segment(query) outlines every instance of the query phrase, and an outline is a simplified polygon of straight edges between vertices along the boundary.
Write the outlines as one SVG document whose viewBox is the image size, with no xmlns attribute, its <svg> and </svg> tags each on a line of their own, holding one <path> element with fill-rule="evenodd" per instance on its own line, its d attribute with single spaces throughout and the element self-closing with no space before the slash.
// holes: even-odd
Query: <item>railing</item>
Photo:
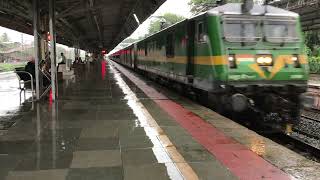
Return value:
<svg viewBox="0 0 320 180">
<path fill-rule="evenodd" d="M 42 73 L 43 77 L 47 78 L 47 80 L 51 81 L 51 77 L 49 72 L 48 72 L 44 69 L 41 68 L 39 64 L 39 72 Z M 47 88 L 46 86 L 46 88 L 42 93 L 39 98 L 40 99 L 45 95 L 48 93 L 51 88 L 51 83 L 50 86 L 49 84 Z"/>
</svg>

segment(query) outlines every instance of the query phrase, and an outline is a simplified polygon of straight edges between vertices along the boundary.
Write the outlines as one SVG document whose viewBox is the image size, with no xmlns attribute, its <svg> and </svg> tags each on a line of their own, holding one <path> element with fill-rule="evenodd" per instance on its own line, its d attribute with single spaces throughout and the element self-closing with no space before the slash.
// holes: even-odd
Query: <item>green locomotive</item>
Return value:
<svg viewBox="0 0 320 180">
<path fill-rule="evenodd" d="M 182 86 L 186 89 L 192 90 L 209 101 L 214 108 L 220 111 L 229 110 L 236 112 L 242 112 L 252 109 L 260 112 L 267 118 L 271 114 L 276 114 L 282 118 L 280 123 L 278 118 L 276 123 L 295 124 L 300 118 L 300 95 L 306 91 L 308 76 L 308 64 L 304 49 L 303 39 L 298 14 L 267 5 L 254 5 L 249 9 L 239 3 L 230 3 L 212 9 L 206 12 L 180 22 L 129 46 L 109 56 L 113 60 L 129 67 L 145 72 L 151 76 L 164 79 Z M 264 120 L 274 121 L 268 118 Z"/>
</svg>

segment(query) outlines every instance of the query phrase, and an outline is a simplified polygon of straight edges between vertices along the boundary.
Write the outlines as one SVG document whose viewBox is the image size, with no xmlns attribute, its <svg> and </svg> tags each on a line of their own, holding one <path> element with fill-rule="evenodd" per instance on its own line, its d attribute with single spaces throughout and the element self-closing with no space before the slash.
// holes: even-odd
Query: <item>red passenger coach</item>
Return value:
<svg viewBox="0 0 320 180">
<path fill-rule="evenodd" d="M 112 54 L 110 57 L 110 59 L 117 62 L 121 64 L 129 67 L 134 68 L 134 58 L 135 60 L 134 46 L 132 45 L 130 46 L 129 46 Z"/>
</svg>

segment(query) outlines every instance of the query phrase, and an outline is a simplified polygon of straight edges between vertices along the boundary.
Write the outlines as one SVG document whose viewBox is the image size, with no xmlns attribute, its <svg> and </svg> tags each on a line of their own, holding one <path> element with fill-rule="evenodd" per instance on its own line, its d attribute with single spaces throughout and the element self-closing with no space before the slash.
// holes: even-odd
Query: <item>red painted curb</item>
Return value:
<svg viewBox="0 0 320 180">
<path fill-rule="evenodd" d="M 121 72 L 135 84 L 149 97 L 155 99 L 154 101 L 165 111 L 171 116 L 185 129 L 191 134 L 193 138 L 215 156 L 215 158 L 221 162 L 235 175 L 239 178 L 245 180 L 268 179 L 272 179 L 283 180 L 292 179 L 291 176 L 285 173 L 256 154 L 248 149 L 248 148 L 229 137 L 213 126 L 205 121 L 195 114 L 176 103 L 157 91 L 135 76 L 127 70 L 118 65 L 116 65 Z"/>
</svg>

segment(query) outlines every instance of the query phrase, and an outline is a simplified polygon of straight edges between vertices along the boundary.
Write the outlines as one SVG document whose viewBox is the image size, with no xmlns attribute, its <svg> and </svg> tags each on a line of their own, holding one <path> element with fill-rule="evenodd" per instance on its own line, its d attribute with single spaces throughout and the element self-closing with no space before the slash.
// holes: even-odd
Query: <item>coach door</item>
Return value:
<svg viewBox="0 0 320 180">
<path fill-rule="evenodd" d="M 195 41 L 195 22 L 194 20 L 190 20 L 187 25 L 187 33 L 188 37 L 187 46 L 187 60 L 188 58 L 187 65 L 187 72 L 186 72 L 188 79 L 188 83 L 193 83 L 194 68 L 194 64 L 195 46 L 194 47 Z"/>
</svg>

